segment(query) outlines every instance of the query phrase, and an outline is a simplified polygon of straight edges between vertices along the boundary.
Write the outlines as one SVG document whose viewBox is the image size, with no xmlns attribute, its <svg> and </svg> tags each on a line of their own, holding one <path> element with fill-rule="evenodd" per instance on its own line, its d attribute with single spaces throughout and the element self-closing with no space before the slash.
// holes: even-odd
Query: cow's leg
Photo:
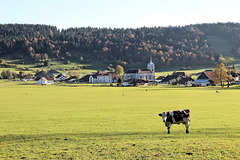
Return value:
<svg viewBox="0 0 240 160">
<path fill-rule="evenodd" d="M 189 133 L 189 125 L 188 121 L 185 125 L 186 129 L 186 133 Z"/>
<path fill-rule="evenodd" d="M 170 134 L 170 128 L 172 124 L 170 123 L 167 128 L 168 130 L 168 134 Z"/>
</svg>

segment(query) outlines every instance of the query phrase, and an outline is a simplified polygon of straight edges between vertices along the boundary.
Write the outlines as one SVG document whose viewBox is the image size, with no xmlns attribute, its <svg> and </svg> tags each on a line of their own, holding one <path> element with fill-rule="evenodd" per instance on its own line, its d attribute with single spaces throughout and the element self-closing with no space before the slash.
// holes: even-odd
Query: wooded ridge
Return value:
<svg viewBox="0 0 240 160">
<path fill-rule="evenodd" d="M 99 60 L 111 64 L 120 64 L 128 68 L 138 68 L 147 64 L 151 55 L 153 57 L 153 61 L 157 64 L 156 67 L 180 66 L 184 67 L 202 65 L 213 65 L 220 61 L 223 56 L 219 53 L 215 53 L 208 40 L 207 36 L 215 36 L 223 38 L 229 41 L 232 46 L 232 53 L 240 57 L 240 24 L 236 23 L 218 23 L 216 24 L 203 24 L 173 27 L 155 27 L 151 28 L 145 27 L 134 29 L 112 28 L 72 28 L 59 30 L 56 26 L 45 25 L 17 24 L 0 24 L 0 58 L 9 55 L 14 54 L 16 58 L 30 59 L 34 62 L 38 62 L 53 58 L 65 61 L 72 60 L 78 61 L 84 63 L 89 63 L 93 60 Z"/>
</svg>

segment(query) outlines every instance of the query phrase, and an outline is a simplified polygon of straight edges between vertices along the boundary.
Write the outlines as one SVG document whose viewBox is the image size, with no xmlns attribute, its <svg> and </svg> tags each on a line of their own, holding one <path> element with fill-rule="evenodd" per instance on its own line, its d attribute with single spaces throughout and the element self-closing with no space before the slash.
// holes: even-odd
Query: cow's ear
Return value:
<svg viewBox="0 0 240 160">
<path fill-rule="evenodd" d="M 160 114 L 159 112 L 159 116 L 162 116 L 161 112 Z"/>
</svg>

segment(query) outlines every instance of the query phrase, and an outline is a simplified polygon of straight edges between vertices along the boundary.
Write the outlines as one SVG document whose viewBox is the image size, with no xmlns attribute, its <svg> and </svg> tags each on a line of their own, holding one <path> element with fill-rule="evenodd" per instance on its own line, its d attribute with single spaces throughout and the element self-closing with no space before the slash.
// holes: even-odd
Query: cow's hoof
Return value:
<svg viewBox="0 0 240 160">
<path fill-rule="evenodd" d="M 188 134 L 189 132 L 187 129 L 186 133 Z"/>
</svg>

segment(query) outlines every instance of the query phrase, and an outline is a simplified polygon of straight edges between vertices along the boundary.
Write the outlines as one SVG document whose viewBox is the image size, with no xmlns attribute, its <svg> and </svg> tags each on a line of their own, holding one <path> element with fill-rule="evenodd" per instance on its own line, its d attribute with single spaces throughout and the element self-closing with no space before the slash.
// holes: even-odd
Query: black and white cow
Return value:
<svg viewBox="0 0 240 160">
<path fill-rule="evenodd" d="M 170 134 L 170 128 L 172 125 L 173 124 L 181 124 L 179 123 L 185 124 L 186 128 L 186 133 L 189 133 L 189 129 L 190 115 L 190 110 L 188 109 L 183 109 L 185 110 L 170 111 L 164 112 L 159 114 L 159 116 L 161 116 L 163 120 L 164 123 L 165 121 L 165 126 L 166 126 L 168 130 L 168 134 Z"/>
</svg>

